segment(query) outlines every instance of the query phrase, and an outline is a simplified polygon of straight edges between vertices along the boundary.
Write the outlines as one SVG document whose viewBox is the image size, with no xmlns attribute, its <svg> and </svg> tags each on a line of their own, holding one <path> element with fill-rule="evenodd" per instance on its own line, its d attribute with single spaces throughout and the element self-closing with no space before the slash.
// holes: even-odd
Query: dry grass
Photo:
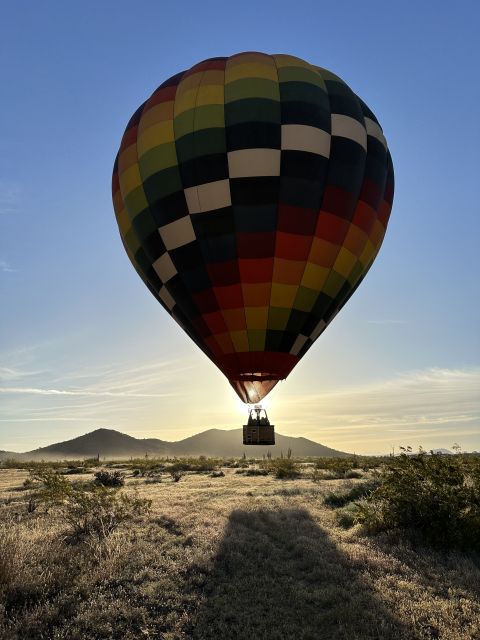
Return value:
<svg viewBox="0 0 480 640">
<path fill-rule="evenodd" d="M 161 483 L 148 483 L 143 479 L 129 478 L 123 491 L 152 500 L 151 512 L 123 525 L 104 541 L 88 537 L 73 545 L 65 534 L 67 525 L 58 508 L 27 513 L 28 492 L 20 489 L 28 474 L 24 471 L 0 470 L 0 635 L 3 640 L 63 640 L 214 639 L 392 640 L 438 638 L 445 640 L 480 639 L 480 562 L 477 556 L 416 548 L 395 538 L 364 536 L 359 526 L 345 530 L 338 524 L 335 511 L 324 505 L 323 495 L 364 480 L 278 480 L 270 475 L 249 477 L 224 468 L 224 478 L 188 473 L 176 483 L 166 473 Z M 68 480 L 86 480 L 84 474 Z"/>
</svg>

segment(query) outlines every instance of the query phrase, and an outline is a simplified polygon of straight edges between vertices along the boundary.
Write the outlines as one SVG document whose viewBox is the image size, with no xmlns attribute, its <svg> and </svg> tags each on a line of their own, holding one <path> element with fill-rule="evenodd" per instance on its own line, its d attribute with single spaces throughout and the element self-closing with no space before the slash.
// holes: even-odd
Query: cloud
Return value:
<svg viewBox="0 0 480 640">
<path fill-rule="evenodd" d="M 456 437 L 459 429 L 478 440 L 480 420 L 480 368 L 454 369 L 431 368 L 399 374 L 387 380 L 380 380 L 333 389 L 326 389 L 320 394 L 304 394 L 292 397 L 283 395 L 275 404 L 275 410 L 285 416 L 281 423 L 288 426 L 291 434 L 300 427 L 311 435 L 339 443 L 350 442 L 351 446 L 366 445 L 370 442 L 385 442 L 389 439 L 405 441 L 407 437 L 417 441 L 422 438 L 428 447 L 427 439 L 437 438 L 450 439 Z"/>
<path fill-rule="evenodd" d="M 395 324 L 399 325 L 403 324 L 407 324 L 407 320 L 393 319 L 385 319 L 383 320 L 367 320 L 367 323 L 371 324 L 384 325 Z"/>
<path fill-rule="evenodd" d="M 47 370 L 22 370 L 14 368 L 8 367 L 0 367 L 0 382 L 4 381 L 8 381 L 19 380 L 25 378 L 39 375 L 47 372 Z"/>
<path fill-rule="evenodd" d="M 59 389 L 32 388 L 24 387 L 0 387 L 0 393 L 9 394 L 45 395 L 48 396 L 57 396 L 61 395 L 68 396 L 101 397 L 109 397 L 122 398 L 126 397 L 147 398 L 153 398 L 170 397 L 178 394 L 166 393 L 159 394 L 137 393 L 125 392 L 103 391 L 98 391 L 87 389 L 75 389 L 71 390 Z"/>
<path fill-rule="evenodd" d="M 13 268 L 12 268 L 10 264 L 4 260 L 0 260 L 0 271 L 4 273 L 13 273 L 17 270 Z"/>
</svg>

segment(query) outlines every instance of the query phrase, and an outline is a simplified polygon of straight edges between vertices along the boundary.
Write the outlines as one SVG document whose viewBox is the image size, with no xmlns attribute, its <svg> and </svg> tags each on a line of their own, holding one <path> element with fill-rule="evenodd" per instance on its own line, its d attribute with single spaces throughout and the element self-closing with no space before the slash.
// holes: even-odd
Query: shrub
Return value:
<svg viewBox="0 0 480 640">
<path fill-rule="evenodd" d="M 72 492 L 72 485 L 64 476 L 59 474 L 51 468 L 45 467 L 40 467 L 31 471 L 30 478 L 32 481 L 36 481 L 41 484 L 36 489 L 35 487 L 29 497 L 29 503 L 28 512 L 34 512 L 37 503 L 44 503 L 47 507 L 63 503 Z"/>
<path fill-rule="evenodd" d="M 162 476 L 160 475 L 153 475 L 149 474 L 145 480 L 145 484 L 152 484 L 161 483 L 162 481 Z"/>
<path fill-rule="evenodd" d="M 339 509 L 336 513 L 336 518 L 338 523 L 341 527 L 346 529 L 350 528 L 357 523 L 358 519 L 358 514 L 360 505 L 357 501 L 353 503 L 349 503 L 344 507 Z"/>
<path fill-rule="evenodd" d="M 325 479 L 324 473 L 319 469 L 318 468 L 314 468 L 311 475 L 311 478 L 313 482 L 319 482 L 320 480 Z"/>
<path fill-rule="evenodd" d="M 183 472 L 175 466 L 171 466 L 168 471 L 171 476 L 171 477 L 174 482 L 179 482 L 183 475 Z"/>
<path fill-rule="evenodd" d="M 359 519 L 372 531 L 397 529 L 406 530 L 420 536 L 427 542 L 437 546 L 455 546 L 480 549 L 480 458 L 466 460 L 463 456 L 428 455 L 422 453 L 414 456 L 402 455 L 389 461 L 380 475 L 380 485 L 359 508 Z"/>
<path fill-rule="evenodd" d="M 344 478 L 347 472 L 353 469 L 354 460 L 351 458 L 320 458 L 315 461 L 315 469 L 323 469 L 329 473 L 324 475 L 324 479 L 339 479 Z"/>
<path fill-rule="evenodd" d="M 97 486 L 110 487 L 122 487 L 125 483 L 125 479 L 123 474 L 119 471 L 115 471 L 111 472 L 102 470 L 95 473 L 95 478 L 94 482 Z"/>
<path fill-rule="evenodd" d="M 346 472 L 344 477 L 347 479 L 359 479 L 363 477 L 363 474 L 360 472 L 352 469 L 347 471 Z"/>
<path fill-rule="evenodd" d="M 277 459 L 271 463 L 276 478 L 281 479 L 293 479 L 298 478 L 300 474 L 300 470 L 298 464 L 292 459 Z"/>
<path fill-rule="evenodd" d="M 249 468 L 249 469 L 244 470 L 244 474 L 247 476 L 264 476 L 268 475 L 268 470 L 266 469 Z"/>
<path fill-rule="evenodd" d="M 372 481 L 356 484 L 347 491 L 340 493 L 333 492 L 326 495 L 323 502 L 328 506 L 335 508 L 342 507 L 347 504 L 365 497 L 371 494 L 379 485 L 378 480 L 372 480 Z"/>
<path fill-rule="evenodd" d="M 150 508 L 151 501 L 134 497 L 130 497 L 124 494 L 118 494 L 115 490 L 104 487 L 96 487 L 91 491 L 74 491 L 70 496 L 63 512 L 64 518 L 70 527 L 67 539 L 71 542 L 75 542 L 88 536 L 93 536 L 100 540 L 104 540 L 125 521 L 141 515 Z"/>
<path fill-rule="evenodd" d="M 90 470 L 87 468 L 83 466 L 74 466 L 72 467 L 68 467 L 60 472 L 64 475 L 75 475 L 88 473 Z"/>
</svg>

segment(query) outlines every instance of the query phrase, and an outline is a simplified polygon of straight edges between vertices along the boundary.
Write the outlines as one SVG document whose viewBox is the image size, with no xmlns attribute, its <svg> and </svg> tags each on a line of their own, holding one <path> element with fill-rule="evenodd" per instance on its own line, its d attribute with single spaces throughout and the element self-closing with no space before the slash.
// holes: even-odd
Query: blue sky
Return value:
<svg viewBox="0 0 480 640">
<path fill-rule="evenodd" d="M 0 62 L 3 94 L 0 113 L 0 449 L 26 450 L 107 426 L 138 436 L 176 439 L 210 427 L 234 428 L 241 424 L 244 411 L 225 379 L 156 303 L 133 270 L 121 246 L 112 209 L 110 187 L 112 165 L 125 124 L 134 110 L 165 78 L 205 58 L 248 50 L 293 54 L 336 72 L 370 105 L 381 122 L 391 150 L 396 174 L 396 192 L 392 216 L 382 251 L 361 287 L 287 380 L 269 395 L 268 407 L 280 433 L 307 436 L 339 449 L 378 453 L 401 444 L 430 447 L 450 446 L 456 440 L 466 449 L 480 449 L 480 315 L 478 239 L 480 235 L 478 184 L 480 129 L 478 122 L 480 51 L 477 32 L 480 10 L 475 2 L 386 3 L 382 2 L 244 2 L 237 6 L 228 3 L 92 2 L 18 2 L 4 6 L 0 37 Z"/>
</svg>

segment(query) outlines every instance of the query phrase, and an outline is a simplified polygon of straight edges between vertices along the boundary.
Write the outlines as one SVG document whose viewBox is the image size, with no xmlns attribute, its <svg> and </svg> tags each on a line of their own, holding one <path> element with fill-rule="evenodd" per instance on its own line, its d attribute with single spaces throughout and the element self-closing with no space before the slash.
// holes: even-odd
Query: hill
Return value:
<svg viewBox="0 0 480 640">
<path fill-rule="evenodd" d="M 253 446 L 243 446 L 242 441 L 242 429 L 227 430 L 210 429 L 179 441 L 169 442 L 154 438 L 140 439 L 124 434 L 112 429 L 101 428 L 76 438 L 33 450 L 22 454 L 10 453 L 6 457 L 20 457 L 24 459 L 67 459 L 95 457 L 120 458 L 151 456 L 197 456 L 202 455 L 223 457 L 247 455 L 257 457 L 269 451 L 274 455 L 286 454 L 290 448 L 294 456 L 304 457 L 313 456 L 343 457 L 349 454 L 329 448 L 306 438 L 286 436 L 276 433 L 276 445 L 271 447 Z"/>
<path fill-rule="evenodd" d="M 0 450 L 0 460 L 4 460 L 6 459 L 18 457 L 19 454 L 16 453 L 3 450 Z"/>
</svg>

